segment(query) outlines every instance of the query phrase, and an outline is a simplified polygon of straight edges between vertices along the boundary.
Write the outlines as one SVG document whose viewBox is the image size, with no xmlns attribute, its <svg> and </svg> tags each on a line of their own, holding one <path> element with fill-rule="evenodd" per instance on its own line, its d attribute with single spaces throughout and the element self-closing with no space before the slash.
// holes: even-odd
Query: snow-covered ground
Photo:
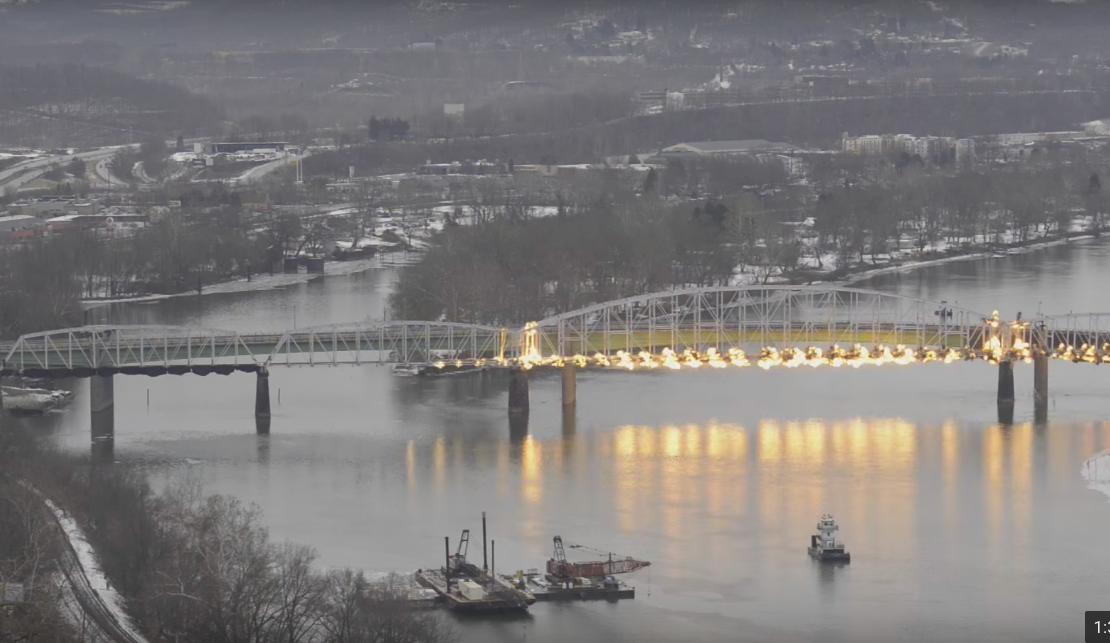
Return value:
<svg viewBox="0 0 1110 643">
<path fill-rule="evenodd" d="M 1068 227 L 1068 235 L 1064 237 L 1044 237 L 1030 236 L 1022 244 L 1016 231 L 1009 230 L 999 233 L 973 235 L 971 240 L 953 244 L 943 239 L 928 243 L 920 251 L 915 244 L 915 239 L 905 234 L 899 241 L 899 249 L 877 255 L 874 264 L 853 262 L 851 274 L 840 283 L 852 283 L 886 273 L 903 272 L 922 267 L 951 262 L 972 260 L 1003 254 L 1019 254 L 1094 236 L 1086 233 L 1091 223 L 1084 217 L 1075 217 Z M 837 267 L 837 253 L 824 252 L 819 263 L 814 250 L 815 236 L 801 239 L 803 256 L 798 263 L 798 269 L 818 274 L 831 274 Z M 780 269 L 757 266 L 738 266 L 730 281 L 731 285 L 756 285 L 767 279 L 767 283 L 780 283 L 788 281 Z M 1014 246 L 1002 248 L 997 246 Z"/>
</svg>

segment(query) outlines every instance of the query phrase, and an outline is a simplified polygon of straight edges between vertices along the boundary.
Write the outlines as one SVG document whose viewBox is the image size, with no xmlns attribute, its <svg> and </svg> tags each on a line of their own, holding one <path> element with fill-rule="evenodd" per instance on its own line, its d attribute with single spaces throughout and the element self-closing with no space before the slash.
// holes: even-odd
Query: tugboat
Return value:
<svg viewBox="0 0 1110 643">
<path fill-rule="evenodd" d="M 850 553 L 846 551 L 843 543 L 836 540 L 835 533 L 840 528 L 832 515 L 827 513 L 822 515 L 816 527 L 818 533 L 812 535 L 808 552 L 811 557 L 820 562 L 833 562 L 846 563 L 850 562 Z"/>
</svg>

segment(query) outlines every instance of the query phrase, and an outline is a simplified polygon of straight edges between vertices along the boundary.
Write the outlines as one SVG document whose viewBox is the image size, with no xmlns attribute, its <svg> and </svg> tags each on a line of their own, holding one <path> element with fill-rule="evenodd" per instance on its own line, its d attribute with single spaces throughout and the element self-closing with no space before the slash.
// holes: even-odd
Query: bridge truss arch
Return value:
<svg viewBox="0 0 1110 643">
<path fill-rule="evenodd" d="M 546 318 L 528 326 L 522 333 L 520 351 L 546 355 L 609 355 L 618 351 L 654 353 L 665 348 L 676 350 L 685 347 L 700 351 L 713 347 L 722 353 L 730 348 L 756 349 L 834 346 L 901 346 L 935 349 L 966 349 L 980 346 L 986 315 L 942 302 L 934 302 L 864 289 L 823 286 L 766 285 L 707 287 L 658 292 L 602 303 Z"/>
</svg>

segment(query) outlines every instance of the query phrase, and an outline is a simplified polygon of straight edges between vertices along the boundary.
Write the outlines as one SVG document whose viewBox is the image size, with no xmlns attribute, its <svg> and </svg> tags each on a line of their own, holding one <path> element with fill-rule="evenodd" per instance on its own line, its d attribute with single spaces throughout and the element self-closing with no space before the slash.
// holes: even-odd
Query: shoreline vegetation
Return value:
<svg viewBox="0 0 1110 643">
<path fill-rule="evenodd" d="M 175 640 L 245 642 L 264 641 L 363 643 L 368 641 L 397 640 L 448 643 L 457 638 L 450 625 L 434 613 L 409 605 L 403 584 L 395 578 L 368 578 L 364 572 L 348 569 L 318 570 L 312 547 L 272 540 L 259 509 L 231 497 L 205 494 L 194 479 L 178 479 L 158 494 L 152 490 L 142 471 L 104 465 L 79 455 L 61 453 L 46 445 L 45 439 L 18 431 L 0 432 L 0 488 L 11 501 L 0 506 L 0 551 L 6 581 L 23 583 L 28 589 L 28 603 L 0 621 L 0 639 L 8 640 L 6 633 L 34 631 L 44 640 L 83 640 L 89 635 L 86 608 L 58 600 L 69 591 L 59 550 L 76 548 L 81 568 L 111 615 L 136 640 Z"/>
<path fill-rule="evenodd" d="M 911 250 L 896 257 L 892 255 L 872 263 L 859 263 L 843 270 L 806 271 L 789 274 L 776 274 L 769 277 L 767 283 L 793 285 L 824 283 L 848 286 L 885 274 L 908 272 L 946 263 L 990 258 L 1000 253 L 1010 255 L 1032 252 L 1077 241 L 1096 239 L 1104 232 L 1110 232 L 1110 227 L 1104 226 L 1100 231 L 1074 230 L 1062 235 L 1051 233 L 1043 237 L 1009 242 L 985 241 L 940 249 Z M 324 273 L 260 274 L 249 280 L 241 278 L 207 284 L 200 293 L 194 291 L 126 297 L 81 299 L 81 305 L 86 309 L 115 303 L 141 303 L 176 298 L 223 294 L 236 294 L 280 289 L 330 277 L 353 275 L 383 266 L 380 255 L 374 258 L 344 261 L 333 261 L 326 263 Z"/>
<path fill-rule="evenodd" d="M 940 264 L 1027 253 L 1074 242 L 1099 238 L 1110 229 L 1100 219 L 1075 216 L 1035 235 L 1020 235 L 1011 229 L 998 230 L 956 243 L 924 243 L 915 248 L 905 235 L 891 249 L 864 260 L 862 256 L 846 261 L 843 253 L 826 253 L 820 260 L 817 240 L 795 240 L 787 251 L 793 257 L 779 264 L 730 262 L 732 248 L 713 240 L 694 250 L 679 247 L 677 254 L 686 253 L 680 260 L 672 256 L 652 284 L 650 265 L 629 269 L 630 282 L 616 285 L 608 275 L 598 280 L 580 265 L 575 268 L 581 289 L 594 292 L 565 292 L 563 279 L 538 280 L 521 285 L 518 275 L 528 276 L 527 259 L 514 260 L 515 255 L 504 247 L 490 249 L 512 277 L 502 290 L 539 292 L 532 302 L 537 312 L 521 314 L 521 308 L 488 290 L 466 284 L 459 277 L 484 259 L 459 259 L 458 240 L 437 239 L 432 242 L 430 252 L 403 273 L 390 302 L 392 316 L 399 318 L 422 318 L 489 323 L 541 317 L 555 309 L 566 310 L 611 299 L 673 289 L 712 285 L 812 285 L 822 283 L 847 287 L 884 274 L 908 272 Z M 480 309 L 450 308 L 454 304 L 485 295 L 495 297 L 492 317 L 482 314 Z M 502 241 L 501 232 L 462 231 L 466 234 L 490 238 L 492 246 Z M 694 268 L 695 279 L 684 278 L 677 270 Z M 609 266 L 628 259 L 618 253 L 609 260 Z M 763 245 L 756 251 L 773 253 L 773 242 Z M 470 249 L 481 243 L 462 243 Z M 557 230 L 544 236 L 560 237 Z M 671 270 L 675 271 L 671 280 L 666 278 Z"/>
</svg>

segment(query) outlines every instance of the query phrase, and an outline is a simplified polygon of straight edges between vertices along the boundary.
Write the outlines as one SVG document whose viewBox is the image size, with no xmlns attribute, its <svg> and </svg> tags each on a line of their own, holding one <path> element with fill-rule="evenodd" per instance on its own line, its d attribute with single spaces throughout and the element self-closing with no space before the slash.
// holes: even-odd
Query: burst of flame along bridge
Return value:
<svg viewBox="0 0 1110 643">
<path fill-rule="evenodd" d="M 90 377 L 94 440 L 112 440 L 113 375 L 255 372 L 257 429 L 269 432 L 269 372 L 272 367 L 356 364 L 410 364 L 445 370 L 498 366 L 511 370 L 509 412 L 528 413 L 528 371 L 540 368 L 561 369 L 564 408 L 575 405 L 577 368 L 628 369 L 850 367 L 984 360 L 999 365 L 999 421 L 1012 421 L 1014 362 L 1034 363 L 1036 416 L 1043 421 L 1047 407 L 1047 364 L 1049 358 L 1110 364 L 1110 313 L 1073 314 L 1004 321 L 999 316 L 876 291 L 822 286 L 758 286 L 754 287 L 710 287 L 658 292 L 598 304 L 513 328 L 430 321 L 370 321 L 299 329 L 278 333 L 254 333 L 168 326 L 89 326 L 25 335 L 0 348 L 0 374 L 40 377 Z"/>
</svg>

